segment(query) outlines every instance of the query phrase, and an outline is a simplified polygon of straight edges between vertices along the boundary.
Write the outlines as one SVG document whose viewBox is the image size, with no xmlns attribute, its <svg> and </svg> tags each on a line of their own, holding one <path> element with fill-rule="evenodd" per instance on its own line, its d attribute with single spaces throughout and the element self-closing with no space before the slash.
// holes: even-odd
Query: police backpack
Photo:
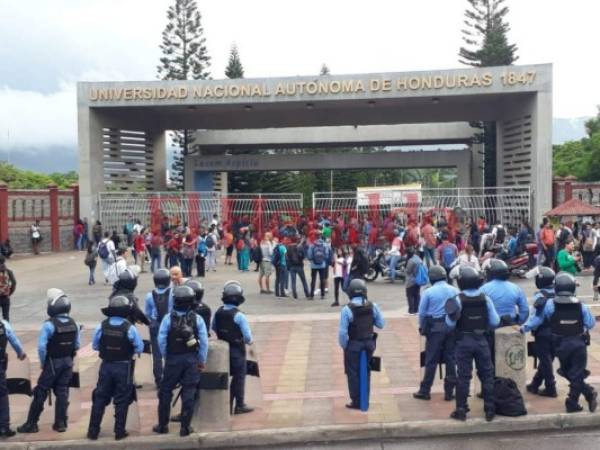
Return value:
<svg viewBox="0 0 600 450">
<path fill-rule="evenodd" d="M 514 417 L 525 415 L 527 414 L 523 398 L 515 382 L 511 378 L 496 377 L 494 380 L 494 397 L 496 414 L 505 416 Z"/>
</svg>

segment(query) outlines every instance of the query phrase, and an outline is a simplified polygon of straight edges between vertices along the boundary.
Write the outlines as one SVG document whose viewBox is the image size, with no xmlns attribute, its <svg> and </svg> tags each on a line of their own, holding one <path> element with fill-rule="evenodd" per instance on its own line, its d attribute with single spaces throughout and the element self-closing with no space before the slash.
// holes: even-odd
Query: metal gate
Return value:
<svg viewBox="0 0 600 450">
<path fill-rule="evenodd" d="M 391 215 L 414 219 L 421 221 L 424 215 L 443 216 L 452 211 L 466 217 L 475 219 L 482 216 L 490 223 L 502 223 L 508 225 L 518 225 L 521 221 L 531 221 L 531 195 L 529 185 L 513 187 L 472 188 L 435 188 L 385 189 L 337 192 L 321 192 L 313 193 L 313 216 L 333 216 L 340 214 L 350 217 L 367 217 L 377 221 Z"/>
</svg>

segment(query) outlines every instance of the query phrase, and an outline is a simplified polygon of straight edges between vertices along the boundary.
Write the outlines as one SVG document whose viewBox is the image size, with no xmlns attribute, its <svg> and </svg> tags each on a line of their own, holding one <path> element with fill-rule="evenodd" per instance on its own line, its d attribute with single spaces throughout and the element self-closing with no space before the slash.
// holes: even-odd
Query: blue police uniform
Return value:
<svg viewBox="0 0 600 450">
<path fill-rule="evenodd" d="M 172 289 L 168 287 L 166 288 L 158 288 L 154 289 L 146 295 L 145 304 L 145 314 L 150 321 L 149 330 L 151 342 L 153 366 L 153 376 L 158 390 L 163 372 L 163 358 L 158 341 L 158 331 L 163 317 L 171 313 L 173 306 Z"/>
<path fill-rule="evenodd" d="M 128 409 L 130 404 L 135 398 L 135 387 L 133 381 L 133 355 L 142 353 L 145 346 L 135 326 L 122 317 L 112 316 L 97 327 L 93 335 L 92 348 L 100 353 L 101 362 L 97 385 L 92 395 L 92 407 L 88 435 L 96 437 L 100 430 L 100 426 L 105 409 L 112 399 L 115 406 L 115 422 L 114 429 L 116 437 L 122 437 L 126 435 L 125 429 Z"/>
<path fill-rule="evenodd" d="M 181 430 L 188 429 L 192 418 L 196 392 L 200 377 L 199 364 L 205 365 L 207 359 L 208 349 L 208 336 L 205 324 L 201 317 L 192 311 L 180 311 L 175 309 L 161 320 L 158 337 L 161 354 L 165 356 L 165 366 L 162 380 L 160 386 L 158 411 L 159 427 L 166 427 L 169 422 L 173 391 L 179 383 L 182 388 L 181 397 L 182 401 L 181 412 Z M 190 340 L 196 341 L 193 345 L 187 345 Z M 185 326 L 188 332 L 182 331 Z"/>
<path fill-rule="evenodd" d="M 446 367 L 444 383 L 444 388 L 446 399 L 451 400 L 456 383 L 455 341 L 453 332 L 445 322 L 445 307 L 447 300 L 453 298 L 460 292 L 443 280 L 435 282 L 430 288 L 425 290 L 421 298 L 418 311 L 419 325 L 420 332 L 426 337 L 425 360 L 425 369 L 424 376 L 419 389 L 419 394 L 429 395 L 439 361 L 443 361 Z"/>
<path fill-rule="evenodd" d="M 338 343 L 344 351 L 344 358 L 345 372 L 347 377 L 349 393 L 352 407 L 358 407 L 360 400 L 359 372 L 360 368 L 360 354 L 365 349 L 367 353 L 367 361 L 371 359 L 376 347 L 376 340 L 373 327 L 383 329 L 385 321 L 378 306 L 374 303 L 369 302 L 361 297 L 353 297 L 347 305 L 342 308 L 338 333 Z M 368 374 L 370 386 L 370 369 Z"/>
<path fill-rule="evenodd" d="M 549 321 L 552 334 L 555 353 L 561 363 L 558 373 L 569 381 L 569 392 L 565 403 L 567 412 L 576 412 L 581 410 L 578 400 L 582 393 L 588 402 L 595 399 L 596 394 L 592 386 L 584 382 L 589 373 L 586 369 L 587 363 L 587 351 L 584 333 L 595 327 L 595 320 L 587 305 L 578 302 L 566 303 L 558 302 L 555 297 L 546 302 L 542 315 L 536 315 L 530 325 L 530 329 L 537 329 L 545 320 Z"/>
<path fill-rule="evenodd" d="M 10 426 L 10 413 L 8 395 L 8 391 L 6 379 L 6 372 L 8 360 L 6 350 L 8 342 L 10 344 L 20 359 L 24 357 L 24 352 L 21 343 L 14 333 L 14 332 L 9 323 L 3 320 L 0 320 L 0 434 L 8 433 Z"/>
<path fill-rule="evenodd" d="M 241 407 L 245 405 L 245 380 L 247 369 L 245 344 L 251 344 L 253 341 L 250 327 L 246 317 L 243 313 L 239 311 L 236 305 L 226 303 L 219 308 L 213 317 L 212 328 L 220 339 L 228 342 L 230 351 L 230 374 L 232 378 L 230 388 L 230 405 L 233 405 L 234 399 L 236 407 Z"/>
<path fill-rule="evenodd" d="M 491 280 L 483 285 L 480 290 L 484 294 L 493 302 L 496 312 L 502 321 L 501 326 L 505 326 L 517 324 L 521 325 L 526 321 L 529 315 L 529 309 L 526 297 L 522 289 L 512 282 L 505 280 Z"/>
<path fill-rule="evenodd" d="M 55 427 L 61 425 L 66 427 L 69 392 L 69 386 L 73 371 L 73 360 L 75 352 L 80 348 L 80 334 L 79 327 L 73 319 L 66 314 L 59 314 L 49 320 L 45 321 L 41 329 L 38 341 L 38 353 L 42 370 L 36 386 L 33 391 L 33 398 L 27 418 L 27 424 L 37 427 L 37 423 L 44 408 L 44 402 L 52 389 L 56 397 L 55 404 Z"/>
<path fill-rule="evenodd" d="M 522 332 L 527 332 L 532 331 L 535 339 L 534 343 L 538 362 L 537 370 L 530 385 L 528 385 L 528 390 L 538 393 L 538 389 L 544 382 L 546 390 L 545 393 L 555 397 L 556 393 L 556 384 L 553 370 L 554 350 L 552 342 L 552 334 L 549 320 L 544 318 L 544 311 L 547 301 L 555 296 L 555 292 L 553 288 L 544 288 L 534 294 L 534 303 L 532 313 L 527 321 L 522 327 Z"/>
<path fill-rule="evenodd" d="M 456 357 L 457 369 L 456 408 L 464 411 L 468 410 L 467 401 L 472 373 L 473 359 L 482 385 L 484 401 L 484 409 L 487 414 L 495 414 L 495 408 L 493 390 L 493 366 L 489 347 L 486 343 L 485 332 L 498 326 L 500 319 L 492 302 L 480 289 L 466 289 L 450 301 L 457 302 L 461 317 L 456 321 L 446 315 L 446 324 L 456 330 Z"/>
</svg>

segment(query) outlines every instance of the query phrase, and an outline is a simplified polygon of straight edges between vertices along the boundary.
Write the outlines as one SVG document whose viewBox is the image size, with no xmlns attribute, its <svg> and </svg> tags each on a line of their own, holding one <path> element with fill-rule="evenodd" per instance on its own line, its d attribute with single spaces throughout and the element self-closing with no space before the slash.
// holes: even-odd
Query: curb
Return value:
<svg viewBox="0 0 600 450">
<path fill-rule="evenodd" d="M 464 423 L 460 423 L 453 420 L 440 420 L 319 426 L 273 429 L 196 433 L 184 439 L 175 435 L 147 436 L 132 437 L 122 441 L 103 439 L 96 441 L 83 440 L 23 442 L 2 442 L 2 450 L 89 449 L 101 449 L 168 450 L 232 448 L 242 445 L 246 447 L 259 447 L 339 441 L 348 441 L 367 440 L 376 441 L 406 438 L 427 438 L 457 435 L 470 435 L 506 432 L 551 431 L 580 428 L 600 427 L 600 413 L 591 414 L 587 413 L 567 414 L 555 414 L 527 416 L 519 418 L 498 417 L 493 421 L 488 423 L 483 418 L 471 419 Z"/>
</svg>

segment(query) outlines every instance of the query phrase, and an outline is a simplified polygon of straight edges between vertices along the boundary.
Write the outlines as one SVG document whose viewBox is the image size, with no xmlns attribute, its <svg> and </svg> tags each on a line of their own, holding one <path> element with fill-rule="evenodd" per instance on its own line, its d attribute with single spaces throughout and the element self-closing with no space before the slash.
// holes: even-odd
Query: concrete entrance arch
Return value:
<svg viewBox="0 0 600 450">
<path fill-rule="evenodd" d="M 497 184 L 503 186 L 531 186 L 533 201 L 532 212 L 537 221 L 551 205 L 552 141 L 552 65 L 537 65 L 448 70 L 423 72 L 384 73 L 334 76 L 225 80 L 78 83 L 78 115 L 81 207 L 82 215 L 93 219 L 97 217 L 96 194 L 109 188 L 124 190 L 141 187 L 162 191 L 165 186 L 165 131 L 172 129 L 212 130 L 206 134 L 231 133 L 231 145 L 235 134 L 251 136 L 251 131 L 235 132 L 231 130 L 254 130 L 281 129 L 270 133 L 286 145 L 294 144 L 291 130 L 327 127 L 329 136 L 312 139 L 319 144 L 326 138 L 332 141 L 336 134 L 350 142 L 355 139 L 365 142 L 369 133 L 385 135 L 384 131 L 370 126 L 400 125 L 408 135 L 417 131 L 406 131 L 419 124 L 438 124 L 484 120 L 497 122 Z M 219 149 L 214 140 L 202 151 L 206 158 L 218 156 Z M 433 125 L 422 139 L 439 140 Z M 321 167 L 319 160 L 315 159 L 315 169 Z"/>
</svg>

